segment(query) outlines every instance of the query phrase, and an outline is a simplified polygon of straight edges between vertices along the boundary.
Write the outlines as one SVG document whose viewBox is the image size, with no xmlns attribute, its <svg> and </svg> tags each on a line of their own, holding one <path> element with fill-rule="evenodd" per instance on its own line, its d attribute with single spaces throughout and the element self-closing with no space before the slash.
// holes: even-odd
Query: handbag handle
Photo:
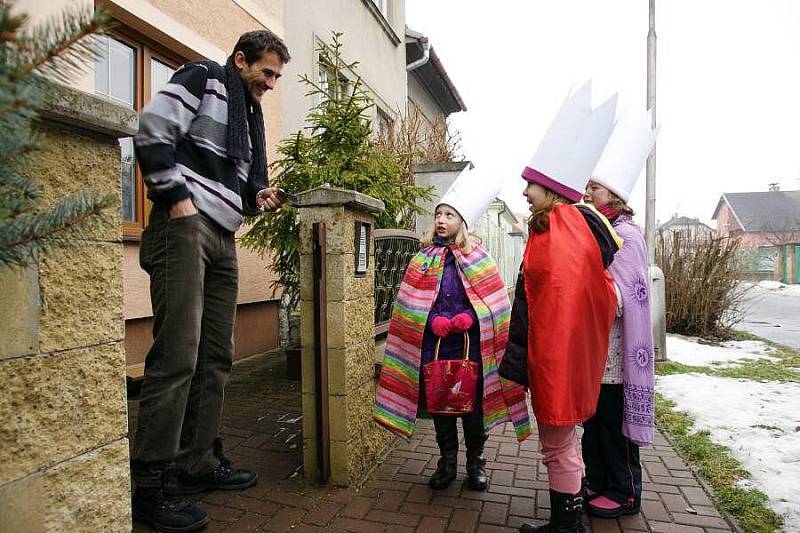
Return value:
<svg viewBox="0 0 800 533">
<path fill-rule="evenodd" d="M 468 360 L 469 353 L 470 349 L 470 341 L 468 333 L 464 331 L 463 335 L 465 340 L 464 345 L 464 353 L 463 360 Z M 441 340 L 441 337 L 437 337 L 437 342 L 435 348 L 435 355 L 434 360 L 438 360 L 439 353 Z"/>
</svg>

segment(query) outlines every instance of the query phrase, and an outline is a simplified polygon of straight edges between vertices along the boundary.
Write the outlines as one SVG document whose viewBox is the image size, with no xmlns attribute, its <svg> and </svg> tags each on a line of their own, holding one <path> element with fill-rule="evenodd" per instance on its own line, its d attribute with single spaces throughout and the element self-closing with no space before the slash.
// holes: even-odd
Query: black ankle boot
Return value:
<svg viewBox="0 0 800 533">
<path fill-rule="evenodd" d="M 519 528 L 520 533 L 585 533 L 586 530 L 581 521 L 581 517 L 584 507 L 584 500 L 581 492 L 573 495 L 561 493 L 550 489 L 551 515 L 550 522 L 544 525 L 538 527 L 531 524 L 524 524 Z"/>
<path fill-rule="evenodd" d="M 457 452 L 450 453 L 449 452 L 439 458 L 436 470 L 429 480 L 429 485 L 431 488 L 439 490 L 447 488 L 455 479 L 457 474 Z"/>
<path fill-rule="evenodd" d="M 466 468 L 468 476 L 468 485 L 472 490 L 485 491 L 488 487 L 488 481 L 485 468 L 486 460 L 484 454 L 484 447 L 487 437 L 483 421 L 483 417 L 481 412 L 477 412 L 470 415 L 463 417 L 462 422 L 464 430 L 464 438 L 467 451 L 467 457 Z"/>
<path fill-rule="evenodd" d="M 178 469 L 174 466 L 167 466 L 161 474 L 161 487 L 155 488 L 138 488 L 132 497 L 132 512 L 134 520 L 148 524 L 156 530 L 171 533 L 180 533 L 196 531 L 204 527 L 209 519 L 205 510 L 192 504 L 182 496 L 178 483 Z"/>
<path fill-rule="evenodd" d="M 481 491 L 485 491 L 488 487 L 488 480 L 485 468 L 486 460 L 483 454 L 483 450 L 475 451 L 467 450 L 467 456 L 466 469 L 468 477 L 468 485 L 472 490 Z"/>
<path fill-rule="evenodd" d="M 247 488 L 257 483 L 257 474 L 254 470 L 238 469 L 232 468 L 230 460 L 225 457 L 222 450 L 222 441 L 218 437 L 214 442 L 214 455 L 219 461 L 219 465 L 213 470 L 205 474 L 190 476 L 184 473 L 180 479 L 182 491 L 186 494 L 193 494 L 209 490 L 238 490 Z"/>
<path fill-rule="evenodd" d="M 436 470 L 429 481 L 429 486 L 439 490 L 447 488 L 457 476 L 457 458 L 459 445 L 456 418 L 443 416 L 432 416 L 436 433 L 436 438 L 441 457 L 438 462 Z"/>
</svg>

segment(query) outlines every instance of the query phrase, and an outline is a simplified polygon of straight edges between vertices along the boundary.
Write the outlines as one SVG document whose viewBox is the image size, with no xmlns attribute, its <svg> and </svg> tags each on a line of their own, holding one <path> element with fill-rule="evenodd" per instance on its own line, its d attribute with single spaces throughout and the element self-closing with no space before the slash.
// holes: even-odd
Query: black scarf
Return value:
<svg viewBox="0 0 800 533">
<path fill-rule="evenodd" d="M 231 158 L 251 162 L 247 182 L 247 194 L 242 196 L 246 201 L 244 206 L 246 211 L 255 206 L 255 195 L 263 188 L 267 187 L 266 166 L 266 153 L 264 123 L 261 105 L 257 102 L 253 102 L 231 56 L 227 61 L 225 66 L 228 115 L 227 134 L 227 153 Z M 252 146 L 251 153 L 247 137 L 248 129 Z"/>
</svg>

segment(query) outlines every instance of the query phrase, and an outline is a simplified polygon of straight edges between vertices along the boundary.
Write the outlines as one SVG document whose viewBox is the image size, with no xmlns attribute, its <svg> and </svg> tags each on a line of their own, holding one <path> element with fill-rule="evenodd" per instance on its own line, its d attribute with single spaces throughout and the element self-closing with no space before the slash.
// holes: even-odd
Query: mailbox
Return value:
<svg viewBox="0 0 800 533">
<path fill-rule="evenodd" d="M 370 252 L 369 248 L 370 238 L 371 224 L 359 221 L 355 221 L 355 229 L 354 234 L 355 238 L 354 247 L 354 268 L 356 277 L 365 277 L 368 268 Z"/>
</svg>

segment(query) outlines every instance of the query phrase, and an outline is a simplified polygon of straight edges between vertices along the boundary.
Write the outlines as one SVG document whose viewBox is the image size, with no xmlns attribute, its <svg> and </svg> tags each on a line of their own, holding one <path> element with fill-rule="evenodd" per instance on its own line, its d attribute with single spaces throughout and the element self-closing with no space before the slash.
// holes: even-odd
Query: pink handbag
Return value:
<svg viewBox="0 0 800 533">
<path fill-rule="evenodd" d="M 424 365 L 423 369 L 424 375 L 427 410 L 431 415 L 448 416 L 459 416 L 467 414 L 474 410 L 478 376 L 480 369 L 479 364 L 468 359 L 470 344 L 468 333 L 464 332 L 464 359 L 442 360 L 438 359 L 441 339 L 437 339 L 434 360 Z"/>
</svg>

